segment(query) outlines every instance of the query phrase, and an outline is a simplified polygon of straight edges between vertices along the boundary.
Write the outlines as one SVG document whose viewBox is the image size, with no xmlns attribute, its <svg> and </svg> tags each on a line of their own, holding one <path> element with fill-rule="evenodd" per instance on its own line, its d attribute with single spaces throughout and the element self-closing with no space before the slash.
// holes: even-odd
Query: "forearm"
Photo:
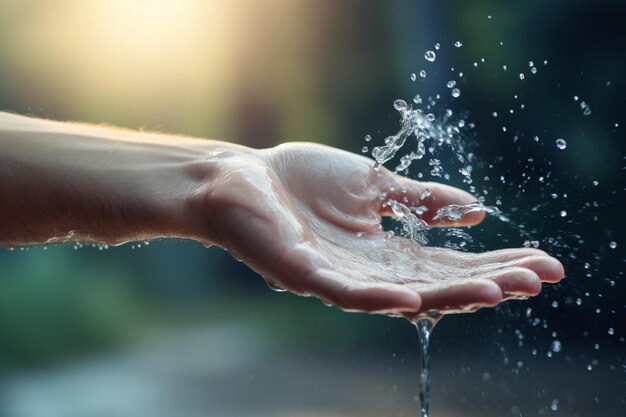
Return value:
<svg viewBox="0 0 626 417">
<path fill-rule="evenodd" d="M 203 241 L 210 240 L 210 213 L 203 213 L 205 190 L 216 177 L 220 159 L 225 155 L 246 152 L 247 148 L 221 142 L 184 138 L 175 136 L 136 132 L 77 124 L 54 122 L 0 113 L 0 245 L 6 246 L 79 240 L 114 244 L 132 240 L 144 240 L 159 237 L 185 237 Z"/>
</svg>

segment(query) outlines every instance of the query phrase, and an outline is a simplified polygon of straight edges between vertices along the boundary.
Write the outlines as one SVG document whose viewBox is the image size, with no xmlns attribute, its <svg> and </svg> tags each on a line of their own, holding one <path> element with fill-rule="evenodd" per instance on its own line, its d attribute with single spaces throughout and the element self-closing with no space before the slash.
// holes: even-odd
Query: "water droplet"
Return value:
<svg viewBox="0 0 626 417">
<path fill-rule="evenodd" d="M 611 249 L 615 249 L 617 247 L 617 243 L 615 241 L 611 241 L 609 244 L 609 246 Z"/>
<path fill-rule="evenodd" d="M 435 49 L 438 50 L 440 49 L 440 43 L 436 43 L 435 45 Z"/>
<path fill-rule="evenodd" d="M 537 69 L 536 67 L 532 67 L 530 70 L 532 74 L 536 74 L 537 73 Z"/>
<path fill-rule="evenodd" d="M 538 136 L 534 136 L 534 138 L 533 138 L 535 142 L 538 142 L 539 141 L 539 137 Z"/>
<path fill-rule="evenodd" d="M 567 146 L 567 144 L 565 140 L 561 138 L 559 138 L 556 140 L 556 144 L 557 148 L 562 150 L 566 148 Z"/>
<path fill-rule="evenodd" d="M 549 64 L 548 63 L 548 60 L 544 60 L 543 63 L 545 65 Z"/>
<path fill-rule="evenodd" d="M 451 94 L 454 98 L 458 98 L 459 97 L 461 93 L 459 89 L 457 88 L 453 88 L 451 92 Z"/>
<path fill-rule="evenodd" d="M 363 146 L 361 150 L 363 153 L 367 153 L 369 149 L 368 148 L 367 146 Z"/>
<path fill-rule="evenodd" d="M 524 80 L 525 76 L 523 73 L 520 73 L 519 76 L 520 80 Z"/>
<path fill-rule="evenodd" d="M 551 350 L 556 353 L 558 353 L 561 351 L 562 347 L 561 342 L 557 340 L 554 340 L 551 345 Z"/>
<path fill-rule="evenodd" d="M 560 211 L 560 215 L 561 217 L 565 217 L 567 216 L 567 212 L 565 210 L 561 210 L 563 211 Z"/>
<path fill-rule="evenodd" d="M 368 134 L 364 136 L 364 138 L 366 142 L 370 142 L 372 140 L 372 136 Z"/>
<path fill-rule="evenodd" d="M 528 65 L 530 66 L 528 67 L 533 67 L 534 66 L 534 62 L 533 61 L 529 61 Z"/>
<path fill-rule="evenodd" d="M 411 73 L 410 78 L 412 81 L 416 81 L 417 77 L 418 76 L 414 73 Z"/>
<path fill-rule="evenodd" d="M 558 403 L 559 403 L 558 399 L 553 399 L 551 403 L 550 408 L 553 411 L 557 411 L 558 409 Z"/>
<path fill-rule="evenodd" d="M 425 59 L 430 62 L 434 62 L 436 58 L 436 55 L 434 51 L 428 50 L 424 55 Z"/>
<path fill-rule="evenodd" d="M 460 48 L 462 45 L 463 44 L 459 41 L 456 41 L 454 44 L 455 47 Z"/>
<path fill-rule="evenodd" d="M 399 99 L 394 101 L 393 105 L 396 110 L 401 111 L 406 109 L 408 105 L 404 100 Z"/>
<path fill-rule="evenodd" d="M 507 65 L 503 65 L 502 67 L 505 72 L 507 69 Z"/>
<path fill-rule="evenodd" d="M 421 78 L 426 78 L 427 74 L 425 70 L 421 69 L 423 70 L 420 70 L 419 74 Z"/>
<path fill-rule="evenodd" d="M 490 19 L 493 17 L 490 15 L 488 15 L 487 18 Z"/>
<path fill-rule="evenodd" d="M 609 328 L 608 330 L 608 334 L 610 335 L 614 335 L 614 330 L 613 328 Z"/>
<path fill-rule="evenodd" d="M 422 103 L 422 99 L 420 95 L 418 94 L 413 98 L 413 102 L 417 104 L 421 104 Z"/>
<path fill-rule="evenodd" d="M 448 81 L 446 85 L 447 85 L 447 88 L 452 88 L 456 85 L 456 81 L 452 80 L 450 81 Z"/>
</svg>

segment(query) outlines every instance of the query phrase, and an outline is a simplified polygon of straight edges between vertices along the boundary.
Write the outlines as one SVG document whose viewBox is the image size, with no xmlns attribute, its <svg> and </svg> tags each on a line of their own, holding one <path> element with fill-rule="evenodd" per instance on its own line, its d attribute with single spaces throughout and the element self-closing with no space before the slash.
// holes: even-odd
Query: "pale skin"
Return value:
<svg viewBox="0 0 626 417">
<path fill-rule="evenodd" d="M 224 142 L 51 121 L 0 113 L 0 245 L 7 247 L 55 242 L 84 241 L 116 245 L 129 241 L 171 237 L 193 239 L 205 245 L 219 245 L 257 272 L 270 284 L 301 295 L 314 296 L 348 311 L 362 311 L 415 317 L 429 311 L 454 312 L 496 305 L 503 300 L 539 294 L 542 282 L 556 283 L 565 275 L 561 263 L 541 250 L 525 248 L 501 250 L 477 254 L 432 247 L 421 247 L 405 239 L 391 236 L 380 228 L 381 218 L 391 214 L 380 195 L 429 208 L 421 217 L 431 226 L 467 226 L 479 223 L 485 214 L 478 212 L 468 214 L 456 223 L 432 220 L 438 208 L 450 204 L 467 204 L 477 200 L 467 192 L 441 184 L 416 182 L 394 174 L 383 168 L 376 172 L 370 159 L 326 146 L 309 143 L 289 143 L 261 151 Z M 433 193 L 420 202 L 418 197 L 427 188 Z"/>
</svg>

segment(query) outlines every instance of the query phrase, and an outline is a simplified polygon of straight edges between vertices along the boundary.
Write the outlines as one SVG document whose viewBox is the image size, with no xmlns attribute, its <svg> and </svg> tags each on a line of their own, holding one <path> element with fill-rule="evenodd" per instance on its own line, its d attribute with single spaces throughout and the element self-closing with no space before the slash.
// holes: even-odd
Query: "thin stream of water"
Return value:
<svg viewBox="0 0 626 417">
<path fill-rule="evenodd" d="M 429 413 L 429 402 L 430 380 L 430 356 L 429 345 L 430 337 L 434 324 L 430 319 L 420 319 L 415 324 L 417 330 L 419 342 L 420 360 L 419 396 L 421 417 L 428 417 Z"/>
</svg>

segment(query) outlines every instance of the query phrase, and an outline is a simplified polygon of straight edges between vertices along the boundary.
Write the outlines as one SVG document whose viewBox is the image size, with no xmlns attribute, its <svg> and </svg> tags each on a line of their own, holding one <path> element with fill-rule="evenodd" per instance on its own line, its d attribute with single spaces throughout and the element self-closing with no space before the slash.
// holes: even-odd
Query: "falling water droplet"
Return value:
<svg viewBox="0 0 626 417">
<path fill-rule="evenodd" d="M 450 81 L 448 81 L 446 85 L 447 85 L 447 88 L 452 88 L 456 85 L 456 81 L 452 80 Z"/>
<path fill-rule="evenodd" d="M 456 41 L 454 44 L 455 47 L 460 48 L 462 45 L 463 44 L 459 41 Z"/>
<path fill-rule="evenodd" d="M 617 247 L 617 243 L 615 241 L 611 241 L 609 244 L 609 246 L 611 249 L 615 249 Z"/>
<path fill-rule="evenodd" d="M 425 70 L 421 69 L 423 70 L 420 70 L 419 74 L 421 78 L 426 78 L 427 74 Z"/>
<path fill-rule="evenodd" d="M 454 98 L 458 98 L 459 97 L 461 93 L 459 89 L 457 88 L 453 88 L 451 92 L 451 94 Z"/>
<path fill-rule="evenodd" d="M 410 78 L 412 81 L 416 81 L 417 77 L 418 76 L 414 73 L 411 73 Z"/>
<path fill-rule="evenodd" d="M 435 49 L 438 50 L 440 49 L 440 43 L 436 43 L 435 45 Z"/>
<path fill-rule="evenodd" d="M 363 153 L 367 153 L 369 149 L 368 148 L 367 146 L 363 146 L 361 150 L 362 150 Z"/>
<path fill-rule="evenodd" d="M 537 69 L 536 67 L 532 67 L 530 70 L 532 74 L 536 74 L 537 73 Z"/>
<path fill-rule="evenodd" d="M 565 210 L 561 210 L 563 211 L 560 211 L 560 215 L 561 217 L 565 217 L 567 216 L 567 212 Z"/>
<path fill-rule="evenodd" d="M 567 146 L 567 144 L 565 140 L 561 138 L 558 138 L 556 141 L 556 145 L 558 149 L 564 150 Z"/>
<path fill-rule="evenodd" d="M 556 353 L 558 353 L 561 351 L 562 347 L 561 342 L 557 340 L 554 340 L 551 345 L 551 350 Z"/>
<path fill-rule="evenodd" d="M 368 134 L 364 136 L 364 138 L 366 142 L 370 142 L 372 140 L 372 136 Z"/>
<path fill-rule="evenodd" d="M 523 73 L 520 73 L 519 76 L 520 80 L 524 80 L 525 76 Z"/>
<path fill-rule="evenodd" d="M 434 62 L 436 58 L 436 55 L 434 51 L 430 50 L 424 54 L 425 59 L 430 62 Z"/>
</svg>

